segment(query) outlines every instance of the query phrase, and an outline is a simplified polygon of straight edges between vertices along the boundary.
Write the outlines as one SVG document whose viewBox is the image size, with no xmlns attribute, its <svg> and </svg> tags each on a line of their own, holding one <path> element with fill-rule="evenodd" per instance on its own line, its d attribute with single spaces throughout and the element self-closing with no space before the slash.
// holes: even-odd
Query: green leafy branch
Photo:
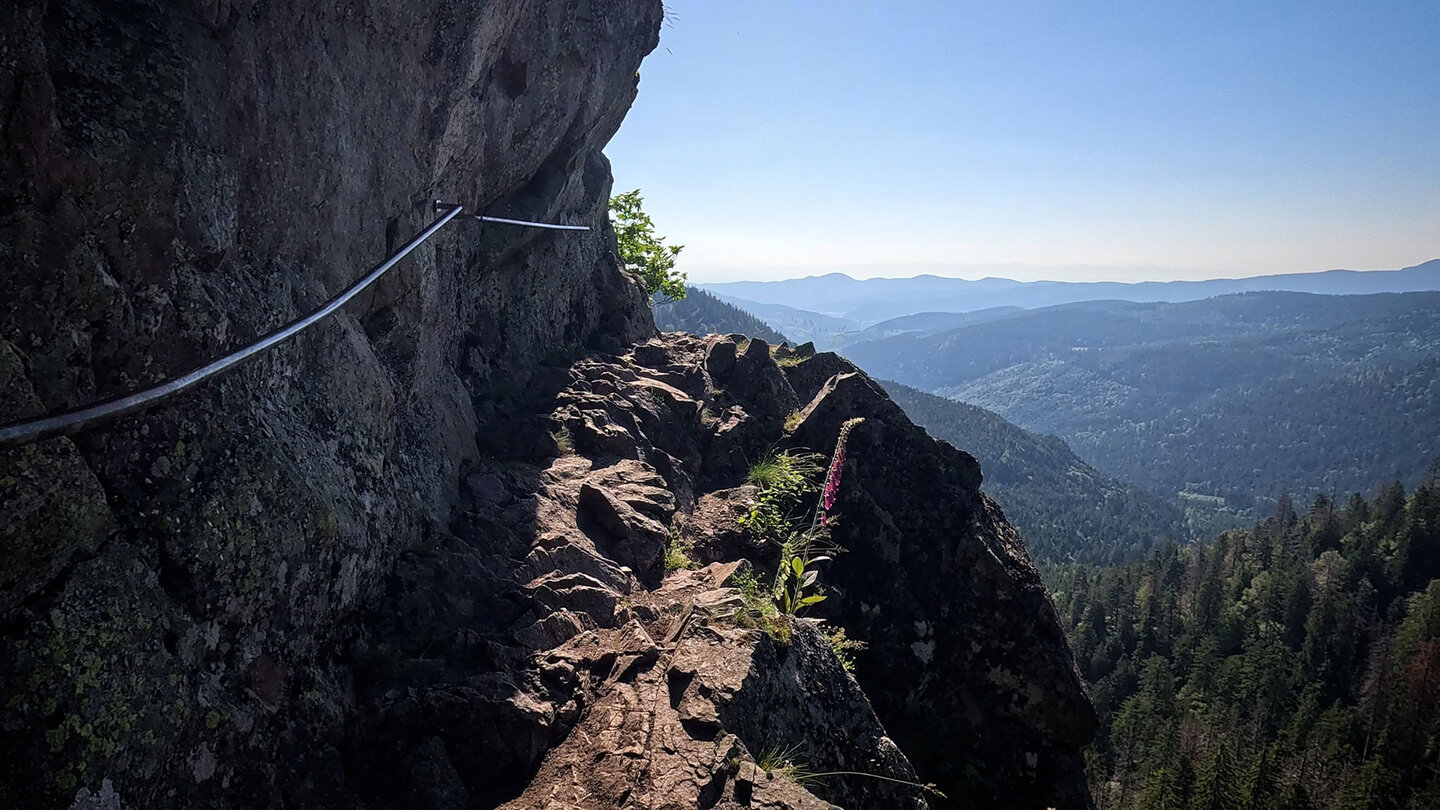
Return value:
<svg viewBox="0 0 1440 810">
<path fill-rule="evenodd" d="M 685 273 L 675 271 L 676 258 L 683 249 L 683 245 L 666 245 L 664 237 L 655 236 L 653 219 L 642 209 L 643 199 L 638 189 L 612 197 L 609 203 L 611 218 L 616 234 L 618 251 L 627 268 L 638 274 L 644 284 L 647 294 L 654 296 L 658 293 L 672 301 L 685 298 Z"/>
</svg>

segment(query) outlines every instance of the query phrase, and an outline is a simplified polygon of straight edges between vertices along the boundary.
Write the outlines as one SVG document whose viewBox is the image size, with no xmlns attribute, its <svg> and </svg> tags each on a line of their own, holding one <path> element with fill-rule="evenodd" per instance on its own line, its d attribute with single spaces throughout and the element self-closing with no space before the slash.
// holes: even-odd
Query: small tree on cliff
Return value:
<svg viewBox="0 0 1440 810">
<path fill-rule="evenodd" d="M 652 296 L 658 293 L 672 301 L 685 298 L 685 274 L 674 270 L 676 258 L 683 248 L 682 245 L 669 246 L 664 244 L 664 237 L 655 236 L 653 220 L 642 209 L 643 200 L 638 189 L 611 197 L 609 205 L 620 256 L 627 267 L 638 274 L 644 283 L 646 292 Z"/>
</svg>

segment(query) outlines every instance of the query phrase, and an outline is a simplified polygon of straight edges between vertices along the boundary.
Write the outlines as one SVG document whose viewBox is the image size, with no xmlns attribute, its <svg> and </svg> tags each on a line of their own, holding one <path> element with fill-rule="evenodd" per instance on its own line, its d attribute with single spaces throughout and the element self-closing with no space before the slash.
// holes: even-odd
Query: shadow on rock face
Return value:
<svg viewBox="0 0 1440 810">
<path fill-rule="evenodd" d="M 819 632 L 806 622 L 798 622 L 788 644 L 764 637 L 755 646 L 748 672 L 739 689 L 720 706 L 718 718 L 724 727 L 735 733 L 757 759 L 786 759 L 801 772 L 816 774 L 848 771 L 910 782 L 920 781 L 913 768 L 880 724 L 855 680 L 844 670 Z M 821 798 L 846 808 L 923 808 L 927 806 L 923 789 L 859 775 L 835 775 L 803 780 L 806 788 Z"/>
</svg>

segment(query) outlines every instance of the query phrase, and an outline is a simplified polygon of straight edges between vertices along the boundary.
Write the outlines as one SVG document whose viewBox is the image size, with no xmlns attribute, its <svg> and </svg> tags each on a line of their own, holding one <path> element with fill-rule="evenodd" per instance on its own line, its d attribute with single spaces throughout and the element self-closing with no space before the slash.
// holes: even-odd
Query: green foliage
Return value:
<svg viewBox="0 0 1440 810">
<path fill-rule="evenodd" d="M 732 582 L 741 592 L 742 604 L 732 618 L 738 626 L 760 630 L 777 642 L 783 644 L 789 644 L 792 633 L 789 617 L 782 616 L 771 597 L 769 588 L 761 584 L 752 567 L 747 563 L 732 576 Z"/>
<path fill-rule="evenodd" d="M 664 563 L 666 571 L 672 571 L 694 569 L 699 566 L 688 554 L 688 550 L 679 532 L 672 525 L 669 541 L 666 548 Z"/>
<path fill-rule="evenodd" d="M 1351 779 L 1342 793 L 1339 806 L 1340 810 L 1400 810 L 1404 805 L 1401 795 L 1398 776 L 1376 756 L 1371 756 L 1357 774 Z"/>
<path fill-rule="evenodd" d="M 788 617 L 827 598 L 819 592 L 817 564 L 830 560 L 840 549 L 831 542 L 827 523 L 838 489 L 849 432 L 865 420 L 855 417 L 841 426 L 834 453 L 829 465 L 820 501 L 814 508 L 808 529 L 799 530 L 790 513 L 803 495 L 814 490 L 821 457 L 812 453 L 790 451 L 770 454 L 750 467 L 748 479 L 759 491 L 749 513 L 739 519 L 741 524 L 762 539 L 781 546 L 780 560 L 772 587 L 772 597 L 780 613 Z"/>
<path fill-rule="evenodd" d="M 758 493 L 749 513 L 740 519 L 740 524 L 756 536 L 782 544 L 794 533 L 791 518 L 801 499 L 805 494 L 815 491 L 823 457 L 813 453 L 801 451 L 785 451 L 767 455 L 750 466 L 747 480 L 758 488 Z"/>
<path fill-rule="evenodd" d="M 686 294 L 682 299 L 658 300 L 662 294 L 655 294 L 654 319 L 657 327 L 661 332 L 680 331 L 702 336 L 713 334 L 742 334 L 760 338 L 775 346 L 787 342 L 787 338 L 751 314 L 699 288 L 686 285 Z"/>
<path fill-rule="evenodd" d="M 844 627 L 832 626 L 821 627 L 821 632 L 845 671 L 853 673 L 855 664 L 853 654 L 864 649 L 868 646 L 863 642 L 848 638 Z"/>
<path fill-rule="evenodd" d="M 1277 810 L 1279 802 L 1279 795 L 1276 775 L 1268 746 L 1259 751 L 1246 777 L 1244 791 L 1240 804 L 1240 810 Z"/>
<path fill-rule="evenodd" d="M 825 600 L 827 595 L 815 592 L 819 573 L 815 565 L 833 559 L 828 555 L 815 553 L 818 538 L 811 533 L 792 535 L 791 541 L 786 543 L 774 588 L 776 606 L 784 615 L 793 615 L 802 609 Z"/>
<path fill-rule="evenodd" d="M 863 422 L 864 418 L 852 418 L 842 424 L 827 471 L 819 502 L 814 508 L 809 528 L 799 532 L 790 526 L 785 526 L 775 538 L 781 539 L 782 552 L 773 587 L 774 600 L 783 614 L 792 615 L 827 598 L 819 589 L 817 564 L 828 561 L 843 549 L 831 542 L 828 524 L 840 481 L 848 438 L 852 430 Z"/>
<path fill-rule="evenodd" d="M 1101 718 L 1101 730 L 1087 759 L 1087 772 L 1105 808 L 1167 807 L 1182 799 L 1186 808 L 1419 808 L 1440 791 L 1435 762 L 1440 754 L 1440 546 L 1439 483 L 1428 483 L 1406 498 L 1402 490 L 1386 486 L 1373 501 L 1356 498 L 1340 509 L 1328 498 L 1316 498 L 1304 514 L 1281 498 L 1274 515 L 1247 531 L 1228 532 L 1203 547 L 1161 546 L 1142 560 L 1115 567 L 1045 564 L 1041 566 Z M 1190 789 L 1185 789 L 1180 767 L 1189 758 L 1198 764 Z"/>
<path fill-rule="evenodd" d="M 1167 767 L 1158 767 L 1145 780 L 1145 787 L 1139 799 L 1140 810 L 1187 810 L 1187 799 L 1181 789 L 1175 769 Z"/>
<path fill-rule="evenodd" d="M 1212 745 L 1210 753 L 1200 768 L 1188 805 L 1189 810 L 1239 810 L 1239 801 L 1236 795 L 1236 780 L 1228 746 L 1223 743 Z"/>
<path fill-rule="evenodd" d="M 664 237 L 655 236 L 653 219 L 642 209 L 643 200 L 638 189 L 612 197 L 609 204 L 612 222 L 616 233 L 618 250 L 625 265 L 640 276 L 648 294 L 661 294 L 672 299 L 682 299 L 686 296 L 685 275 L 674 270 L 676 258 L 684 247 L 664 245 Z"/>
<path fill-rule="evenodd" d="M 768 774 L 772 774 L 794 779 L 802 778 L 809 773 L 804 767 L 799 757 L 800 745 L 783 746 L 774 744 L 763 749 L 760 755 L 756 760 L 756 765 Z"/>
<path fill-rule="evenodd" d="M 747 474 L 747 480 L 770 495 L 796 500 L 803 493 L 813 491 L 817 484 L 816 478 L 822 470 L 819 463 L 824 458 L 814 453 L 799 451 L 786 451 L 771 454 L 752 464 Z"/>
<path fill-rule="evenodd" d="M 756 762 L 757 767 L 769 774 L 785 777 L 801 783 L 808 781 L 837 777 L 859 777 L 883 781 L 908 786 L 941 798 L 947 798 L 932 784 L 925 784 L 877 774 L 855 771 L 839 771 L 817 772 L 810 770 L 800 755 L 801 745 L 784 746 L 773 744 L 763 749 Z"/>
<path fill-rule="evenodd" d="M 573 439 L 568 429 L 564 427 L 561 427 L 556 430 L 551 432 L 551 437 L 558 451 L 562 455 L 571 455 L 574 451 Z"/>
</svg>

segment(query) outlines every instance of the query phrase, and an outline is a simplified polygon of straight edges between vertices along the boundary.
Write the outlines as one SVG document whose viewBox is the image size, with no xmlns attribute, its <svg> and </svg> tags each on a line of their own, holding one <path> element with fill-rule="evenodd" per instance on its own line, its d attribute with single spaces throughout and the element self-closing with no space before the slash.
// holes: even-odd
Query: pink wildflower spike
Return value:
<svg viewBox="0 0 1440 810">
<path fill-rule="evenodd" d="M 821 501 L 817 516 L 821 527 L 828 526 L 828 513 L 833 507 L 837 496 L 845 458 L 845 453 L 848 436 L 855 426 L 863 422 L 864 418 L 853 418 L 842 424 L 835 449 L 822 490 Z"/>
</svg>

